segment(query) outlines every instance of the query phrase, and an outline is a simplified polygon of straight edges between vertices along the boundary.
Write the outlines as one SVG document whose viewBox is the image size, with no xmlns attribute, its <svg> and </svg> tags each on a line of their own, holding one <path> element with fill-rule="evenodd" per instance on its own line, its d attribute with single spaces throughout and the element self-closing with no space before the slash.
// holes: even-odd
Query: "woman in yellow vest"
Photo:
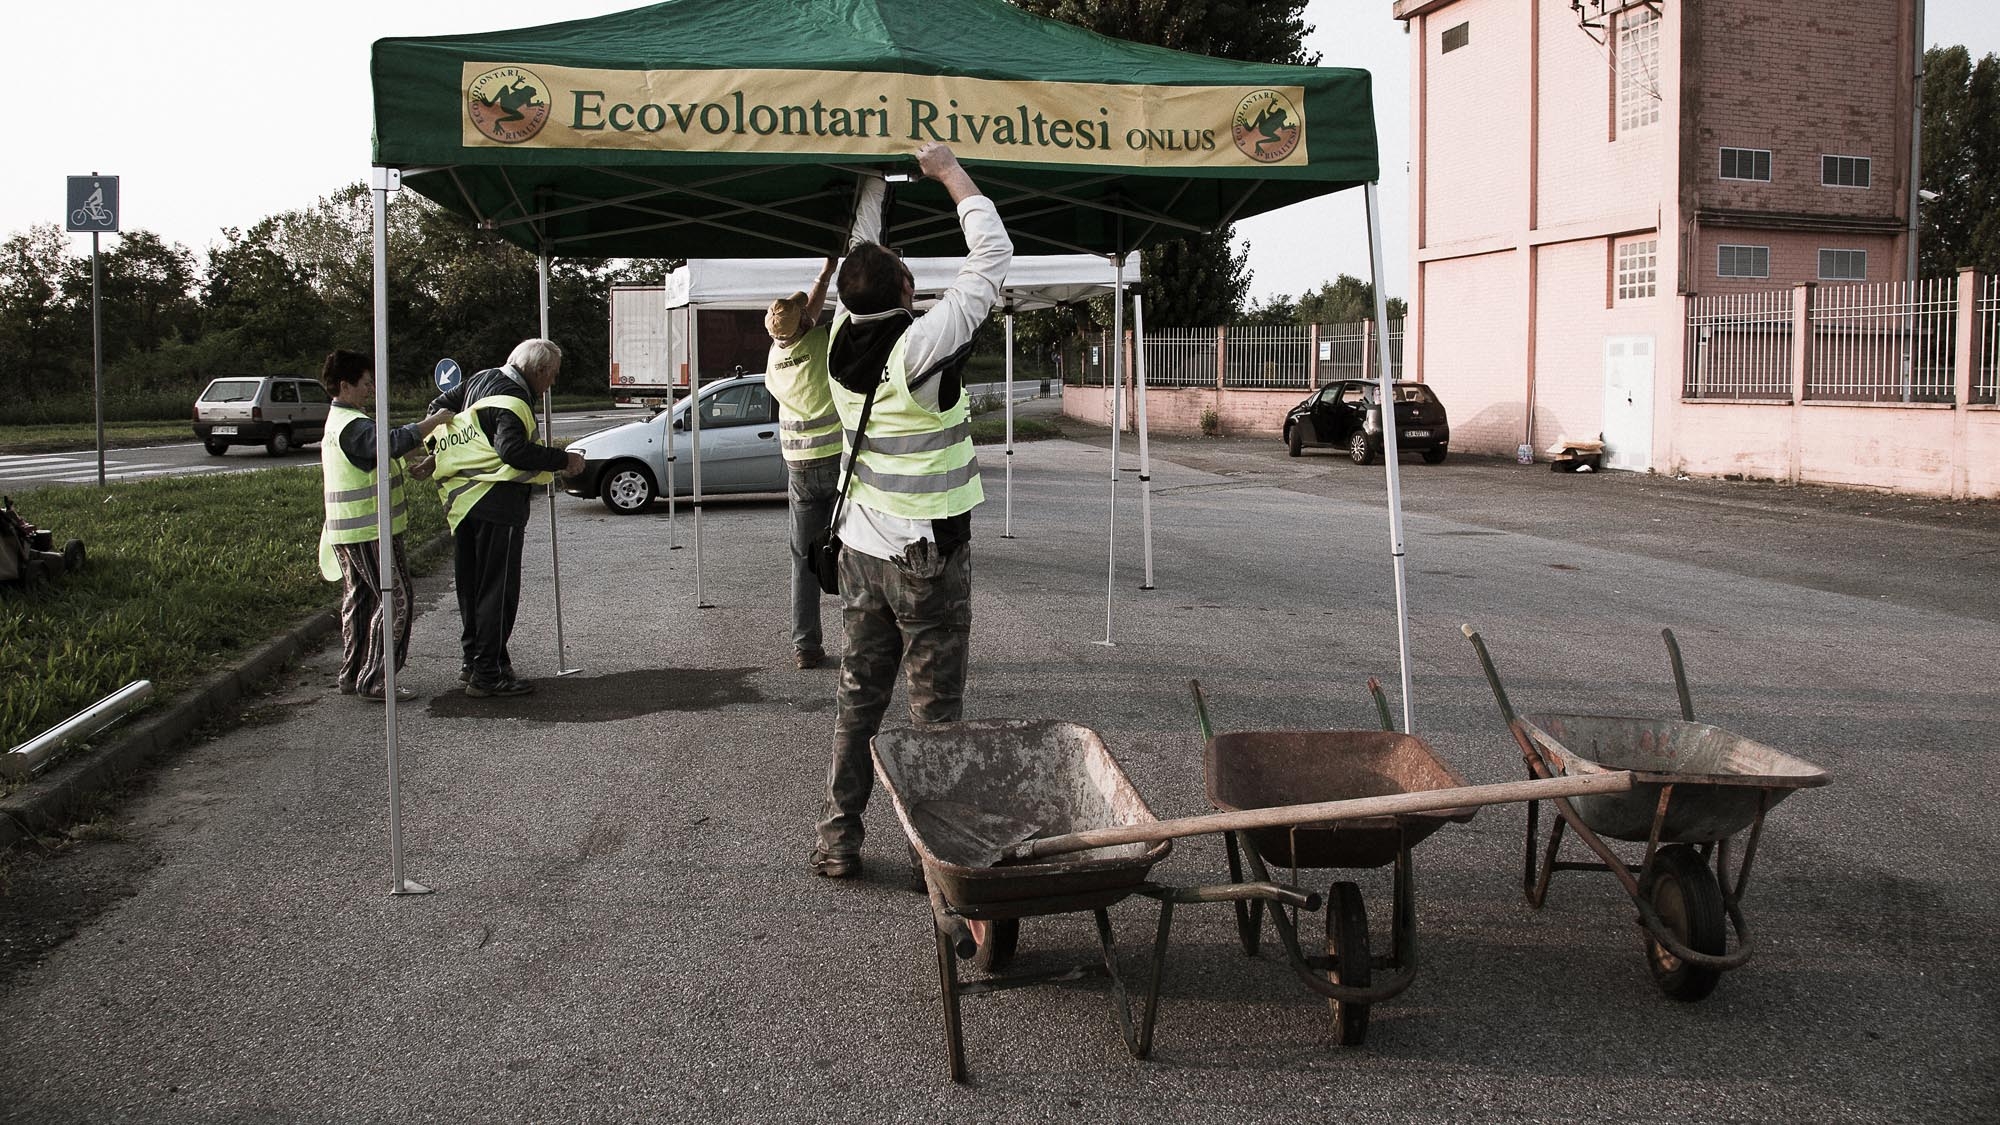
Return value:
<svg viewBox="0 0 2000 1125">
<path fill-rule="evenodd" d="M 343 655 L 338 681 L 339 691 L 382 702 L 389 651 L 382 626 L 377 493 L 377 434 L 368 412 L 373 406 L 376 384 L 370 355 L 339 349 L 326 357 L 320 381 L 333 399 L 321 444 L 325 515 L 320 543 L 320 567 L 324 579 L 344 582 L 341 612 Z M 439 411 L 419 422 L 390 430 L 392 528 L 396 637 L 393 660 L 399 672 L 407 658 L 411 618 L 411 587 L 402 538 L 408 522 L 404 504 L 405 457 L 419 446 L 423 436 L 450 421 L 451 413 Z M 414 698 L 414 692 L 398 687 L 398 699 Z M 421 476 L 429 470 L 412 468 L 411 475 Z"/>
<path fill-rule="evenodd" d="M 842 449 L 841 424 L 828 386 L 827 362 L 828 328 L 816 324 L 836 262 L 828 258 L 810 293 L 799 292 L 773 303 L 766 314 L 766 330 L 774 340 L 766 364 L 765 386 L 777 402 L 782 451 L 788 470 L 789 531 L 791 562 L 792 639 L 795 665 L 801 670 L 819 667 L 825 662 L 820 611 L 821 587 L 808 565 L 809 551 L 830 520 L 837 491 L 839 460 Z"/>
<path fill-rule="evenodd" d="M 837 279 L 840 302 L 827 346 L 831 391 L 854 462 L 850 492 L 838 518 L 844 635 L 832 762 L 810 868 L 821 876 L 846 879 L 860 871 L 863 814 L 873 783 L 869 744 L 889 704 L 899 667 L 907 679 L 910 719 L 916 724 L 959 720 L 969 653 L 971 578 L 970 513 L 983 497 L 968 425 L 969 409 L 961 378 L 974 333 L 999 301 L 1013 247 L 992 201 L 981 193 L 947 146 L 927 143 L 916 152 L 921 172 L 942 184 L 955 204 L 969 252 L 952 285 L 922 317 L 914 314 L 914 279 L 895 253 L 870 241 L 850 249 Z"/>
</svg>

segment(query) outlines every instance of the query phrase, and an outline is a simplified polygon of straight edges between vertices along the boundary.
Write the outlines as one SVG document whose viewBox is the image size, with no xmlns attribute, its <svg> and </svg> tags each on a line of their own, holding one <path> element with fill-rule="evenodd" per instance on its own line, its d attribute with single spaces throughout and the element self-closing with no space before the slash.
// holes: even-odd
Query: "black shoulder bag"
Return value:
<svg viewBox="0 0 2000 1125">
<path fill-rule="evenodd" d="M 865 434 L 877 384 L 865 401 L 855 439 L 854 448 L 850 453 L 840 489 L 826 527 L 819 532 L 807 556 L 808 567 L 815 576 L 824 594 L 839 594 L 838 565 L 842 545 L 838 533 L 841 512 L 852 480 L 854 469 Z"/>
</svg>

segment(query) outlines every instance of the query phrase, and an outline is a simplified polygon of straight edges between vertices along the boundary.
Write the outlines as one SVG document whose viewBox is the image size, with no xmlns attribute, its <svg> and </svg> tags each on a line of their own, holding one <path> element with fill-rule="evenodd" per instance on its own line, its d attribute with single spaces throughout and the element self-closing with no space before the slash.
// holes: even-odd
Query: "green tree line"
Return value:
<svg viewBox="0 0 2000 1125">
<path fill-rule="evenodd" d="M 248 373 L 317 373 L 324 354 L 337 347 L 373 349 L 372 205 L 369 192 L 357 182 L 302 208 L 266 217 L 245 228 L 227 228 L 202 257 L 147 230 L 133 230 L 113 240 L 100 257 L 100 287 L 107 412 L 186 411 L 198 389 L 215 376 Z M 438 359 L 450 356 L 470 370 L 501 363 L 514 343 L 538 330 L 539 286 L 534 256 L 509 244 L 482 239 L 460 219 L 409 192 L 391 208 L 389 230 L 390 379 L 393 388 L 419 395 Z M 63 405 L 88 404 L 92 389 L 91 263 L 88 256 L 71 256 L 62 230 L 45 223 L 0 242 L 0 395 L 15 416 L 60 422 Z M 558 391 L 597 392 L 607 387 L 607 295 L 610 284 L 659 278 L 661 266 L 557 258 L 551 265 L 551 334 L 567 353 Z"/>
<path fill-rule="evenodd" d="M 1991 273 L 2000 271 L 2000 57 L 1989 53 L 1975 63 L 1965 46 L 1934 47 L 1926 51 L 1920 185 L 1938 197 L 1922 204 L 1919 213 L 1919 273 L 1926 277 L 1944 276 L 1966 265 Z"/>
</svg>

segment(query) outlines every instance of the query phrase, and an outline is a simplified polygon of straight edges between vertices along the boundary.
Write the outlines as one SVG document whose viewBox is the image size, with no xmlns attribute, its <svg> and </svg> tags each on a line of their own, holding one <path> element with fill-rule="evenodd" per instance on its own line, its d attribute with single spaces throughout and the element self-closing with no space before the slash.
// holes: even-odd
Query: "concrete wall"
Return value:
<svg viewBox="0 0 2000 1125">
<path fill-rule="evenodd" d="M 1868 488 L 1923 495 L 2000 499 L 2000 411 L 1990 407 L 1953 408 L 1943 404 L 1852 405 L 1808 402 L 1804 404 L 1683 403 L 1673 471 L 1698 476 L 1727 476 Z M 1796 440 L 1796 468 L 1790 447 Z"/>
<path fill-rule="evenodd" d="M 1528 356 L 1526 291 L 1521 283 L 1523 252 L 1514 251 L 1424 263 L 1425 293 L 1431 313 L 1422 321 L 1424 366 L 1422 376 L 1447 406 L 1451 422 L 1453 447 L 1463 451 L 1511 455 L 1525 435 Z"/>
<path fill-rule="evenodd" d="M 1199 435 L 1202 412 L 1216 409 L 1223 436 L 1268 436 L 1275 444 L 1280 438 L 1285 413 L 1310 393 L 1302 390 L 1260 390 L 1230 389 L 1219 393 L 1215 388 L 1149 388 L 1147 393 L 1148 431 L 1166 434 Z M 1103 388 L 1069 386 L 1063 390 L 1063 411 L 1066 416 L 1099 425 L 1109 425 L 1111 395 Z M 1137 413 L 1129 388 L 1125 396 L 1124 427 L 1129 433 L 1135 429 Z"/>
</svg>

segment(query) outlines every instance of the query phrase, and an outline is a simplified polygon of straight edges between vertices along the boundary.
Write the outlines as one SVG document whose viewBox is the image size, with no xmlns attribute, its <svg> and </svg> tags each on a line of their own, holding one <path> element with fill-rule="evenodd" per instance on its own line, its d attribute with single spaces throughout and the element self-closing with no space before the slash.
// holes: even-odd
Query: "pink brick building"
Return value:
<svg viewBox="0 0 2000 1125">
<path fill-rule="evenodd" d="M 1993 495 L 1996 415 L 1967 400 L 1968 370 L 1942 402 L 1821 401 L 1805 383 L 1812 357 L 1802 358 L 1792 393 L 1756 402 L 1707 400 L 1686 382 L 1690 297 L 1906 280 L 1912 102 L 1919 0 L 1396 0 L 1394 14 L 1412 33 L 1412 287 L 1405 369 L 1435 386 L 1451 409 L 1454 446 L 1469 452 L 1512 454 L 1522 442 L 1541 452 L 1560 439 L 1605 439 L 1613 467 L 1822 480 L 1960 494 Z M 1841 434 L 1901 425 L 1922 409 L 1956 409 L 1959 446 L 1902 466 L 1893 447 L 1869 453 L 1887 462 L 1800 466 L 1799 443 L 1852 448 Z"/>
</svg>

